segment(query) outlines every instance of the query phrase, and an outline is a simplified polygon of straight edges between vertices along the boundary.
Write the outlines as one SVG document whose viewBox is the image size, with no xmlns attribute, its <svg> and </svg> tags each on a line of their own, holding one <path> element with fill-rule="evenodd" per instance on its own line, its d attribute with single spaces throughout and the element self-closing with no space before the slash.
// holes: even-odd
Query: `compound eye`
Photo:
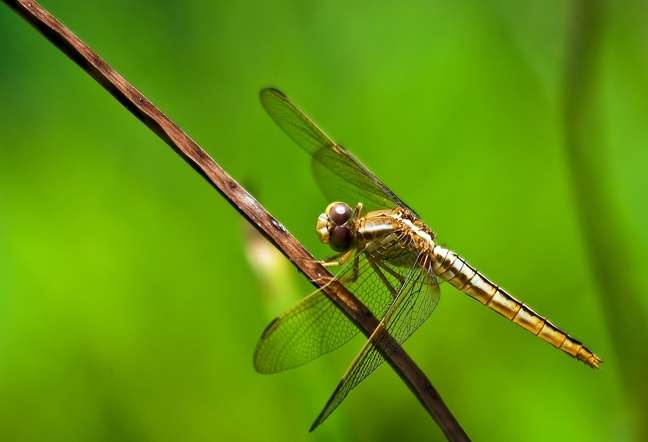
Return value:
<svg viewBox="0 0 648 442">
<path fill-rule="evenodd" d="M 343 252 L 348 250 L 351 246 L 353 238 L 351 231 L 346 227 L 341 226 L 337 226 L 332 229 L 330 236 L 330 244 L 333 249 L 339 252 Z"/>
<path fill-rule="evenodd" d="M 329 209 L 328 218 L 337 226 L 341 226 L 345 224 L 350 218 L 352 214 L 352 210 L 347 204 L 343 203 L 334 203 Z"/>
</svg>

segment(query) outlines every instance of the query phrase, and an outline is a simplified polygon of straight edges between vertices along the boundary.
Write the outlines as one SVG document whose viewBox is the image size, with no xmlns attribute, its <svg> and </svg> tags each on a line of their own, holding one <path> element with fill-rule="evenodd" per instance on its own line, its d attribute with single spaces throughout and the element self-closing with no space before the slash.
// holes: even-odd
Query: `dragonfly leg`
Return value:
<svg viewBox="0 0 648 442">
<path fill-rule="evenodd" d="M 352 217 L 355 219 L 359 218 L 363 210 L 363 204 L 360 202 L 358 202 L 354 210 Z"/>
<path fill-rule="evenodd" d="M 317 262 L 325 267 L 334 267 L 342 265 L 353 255 L 354 250 L 350 250 L 345 253 L 333 256 Z"/>
<path fill-rule="evenodd" d="M 383 283 L 390 292 L 393 298 L 395 299 L 398 293 L 398 289 L 394 287 L 384 274 L 381 269 L 382 268 L 378 261 L 368 256 L 367 255 L 367 259 L 372 267 Z M 402 278 L 396 278 L 400 281 Z"/>
<path fill-rule="evenodd" d="M 354 258 L 353 267 L 353 271 L 351 275 L 347 278 L 346 277 L 344 283 L 349 283 L 356 282 L 359 276 L 359 254 L 356 254 Z"/>
<path fill-rule="evenodd" d="M 391 268 L 390 268 L 388 264 L 382 261 L 378 260 L 375 261 L 376 265 L 387 272 L 391 275 L 402 284 L 405 282 L 405 278 L 397 272 Z"/>
<path fill-rule="evenodd" d="M 352 273 L 343 277 L 339 282 L 348 283 L 352 283 L 357 281 L 359 274 L 360 254 L 355 254 L 353 264 Z M 317 261 L 325 267 L 337 266 L 342 264 L 350 258 L 353 254 L 349 252 L 342 255 L 335 256 L 323 261 Z M 336 279 L 334 277 L 331 281 Z"/>
</svg>

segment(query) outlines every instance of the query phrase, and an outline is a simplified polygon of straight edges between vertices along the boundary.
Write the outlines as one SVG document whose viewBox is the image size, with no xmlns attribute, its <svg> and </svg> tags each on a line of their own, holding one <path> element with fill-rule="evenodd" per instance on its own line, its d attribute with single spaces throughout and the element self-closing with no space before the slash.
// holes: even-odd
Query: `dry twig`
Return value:
<svg viewBox="0 0 648 442">
<path fill-rule="evenodd" d="M 184 132 L 74 34 L 35 1 L 25 0 L 3 0 L 13 9 L 96 80 L 133 114 L 143 122 L 170 146 L 214 187 L 244 217 L 275 245 L 315 286 L 320 287 L 330 281 L 331 276 L 276 219 L 271 216 L 259 203 Z M 438 424 L 448 439 L 452 441 L 467 441 L 468 437 L 425 375 L 395 340 L 390 335 L 380 341 L 379 351 L 415 395 L 420 402 Z M 379 322 L 369 310 L 340 284 L 334 281 L 324 287 L 325 293 L 365 335 L 369 336 Z"/>
</svg>

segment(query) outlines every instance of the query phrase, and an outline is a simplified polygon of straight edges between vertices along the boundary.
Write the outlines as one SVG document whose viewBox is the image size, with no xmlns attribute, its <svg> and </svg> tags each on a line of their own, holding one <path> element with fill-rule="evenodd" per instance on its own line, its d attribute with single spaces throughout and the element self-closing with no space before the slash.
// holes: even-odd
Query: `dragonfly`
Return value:
<svg viewBox="0 0 648 442">
<path fill-rule="evenodd" d="M 325 266 L 338 269 L 334 279 L 340 282 L 381 320 L 354 359 L 310 429 L 314 430 L 340 405 L 350 391 L 370 375 L 384 361 L 376 345 L 386 332 L 401 344 L 429 318 L 439 301 L 439 282 L 445 282 L 565 353 L 593 368 L 598 368 L 603 361 L 584 345 L 494 283 L 461 256 L 438 242 L 434 233 L 413 210 L 346 149 L 336 142 L 279 90 L 267 87 L 260 92 L 261 104 L 277 125 L 298 145 L 310 155 L 314 176 L 323 194 L 331 202 L 317 219 L 316 230 L 319 240 L 333 249 L 336 255 L 320 262 Z M 336 349 L 350 340 L 359 331 L 327 297 L 320 288 L 276 318 L 265 328 L 255 350 L 254 367 L 260 373 L 275 373 L 299 366 Z"/>
</svg>

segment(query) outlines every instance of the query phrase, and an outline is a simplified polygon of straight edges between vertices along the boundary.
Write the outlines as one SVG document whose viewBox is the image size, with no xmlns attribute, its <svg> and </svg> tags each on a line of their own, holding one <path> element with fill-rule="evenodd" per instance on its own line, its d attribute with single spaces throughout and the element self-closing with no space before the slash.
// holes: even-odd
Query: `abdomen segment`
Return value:
<svg viewBox="0 0 648 442">
<path fill-rule="evenodd" d="M 433 263 L 432 269 L 439 277 L 488 307 L 564 352 L 592 367 L 597 368 L 602 363 L 601 359 L 581 343 L 564 332 L 557 327 L 490 281 L 462 258 L 453 252 L 443 247 L 437 245 L 432 249 Z"/>
</svg>

